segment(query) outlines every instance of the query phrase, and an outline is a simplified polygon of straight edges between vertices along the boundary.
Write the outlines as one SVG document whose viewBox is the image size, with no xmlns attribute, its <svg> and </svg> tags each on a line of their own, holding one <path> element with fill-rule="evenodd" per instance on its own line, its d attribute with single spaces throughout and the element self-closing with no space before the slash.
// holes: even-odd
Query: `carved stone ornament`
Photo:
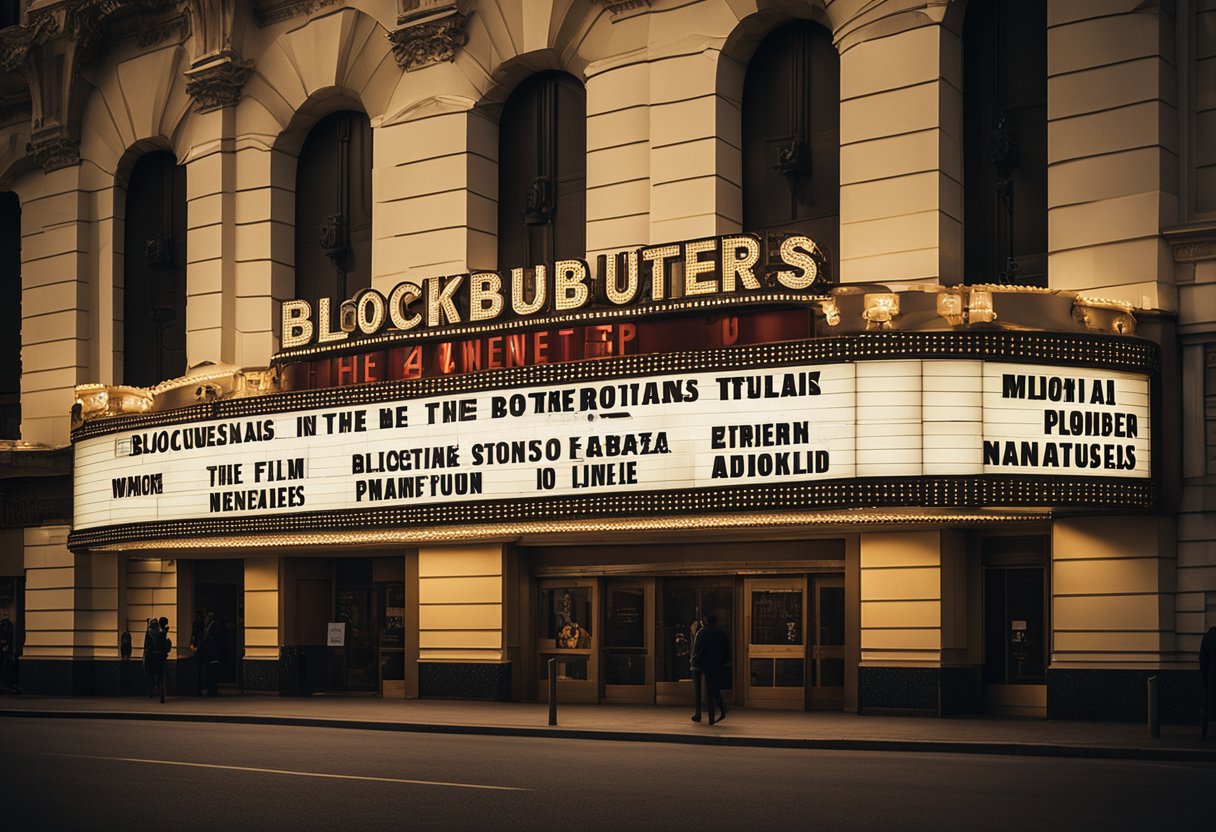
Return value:
<svg viewBox="0 0 1216 832">
<path fill-rule="evenodd" d="M 57 131 L 44 135 L 40 135 L 36 130 L 26 150 L 46 173 L 80 164 L 79 141 L 62 134 Z"/>
<path fill-rule="evenodd" d="M 648 9 L 650 5 L 650 0 L 598 0 L 599 4 L 609 11 L 613 18 L 624 16 L 628 13 Z"/>
<path fill-rule="evenodd" d="M 432 0 L 406 0 L 397 22 L 397 28 L 388 34 L 396 60 L 402 69 L 411 71 L 438 63 L 453 61 L 461 48 L 468 43 L 469 36 L 467 30 L 468 16 L 460 12 L 455 3 Z"/>
<path fill-rule="evenodd" d="M 320 9 L 336 4 L 339 0 L 255 0 L 252 4 L 255 21 L 259 27 L 263 27 L 299 16 L 309 14 Z"/>
<path fill-rule="evenodd" d="M 191 96 L 194 102 L 194 110 L 199 113 L 206 113 L 223 107 L 235 105 L 239 101 L 242 88 L 252 71 L 254 64 L 253 60 L 243 59 L 232 53 L 226 53 L 201 65 L 193 67 L 185 72 L 187 93 Z"/>
</svg>

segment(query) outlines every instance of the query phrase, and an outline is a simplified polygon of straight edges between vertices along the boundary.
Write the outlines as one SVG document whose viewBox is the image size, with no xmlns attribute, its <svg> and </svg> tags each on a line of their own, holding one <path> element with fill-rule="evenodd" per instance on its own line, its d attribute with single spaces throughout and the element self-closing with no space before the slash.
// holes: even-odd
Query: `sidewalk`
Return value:
<svg viewBox="0 0 1216 832">
<path fill-rule="evenodd" d="M 1205 744 L 1198 739 L 1198 726 L 1163 726 L 1160 738 L 1150 738 L 1144 724 L 1072 722 L 985 717 L 943 719 L 734 709 L 720 725 L 692 724 L 687 708 L 596 705 L 561 705 L 557 727 L 547 726 L 547 706 L 539 703 L 511 703 L 399 700 L 335 695 L 294 698 L 255 695 L 208 698 L 171 698 L 163 705 L 145 698 L 51 698 L 20 696 L 0 696 L 0 716 L 8 716 L 220 722 L 442 733 L 737 745 L 741 746 L 1064 756 L 1216 762 L 1216 729 Z"/>
</svg>

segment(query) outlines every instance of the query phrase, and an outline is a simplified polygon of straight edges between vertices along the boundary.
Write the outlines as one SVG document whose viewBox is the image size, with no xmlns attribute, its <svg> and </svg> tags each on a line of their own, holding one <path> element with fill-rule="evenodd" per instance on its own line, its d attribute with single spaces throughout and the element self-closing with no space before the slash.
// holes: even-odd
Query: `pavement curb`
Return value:
<svg viewBox="0 0 1216 832">
<path fill-rule="evenodd" d="M 0 717 L 82 719 L 242 724 L 461 735 L 638 742 L 786 749 L 908 752 L 1187 762 L 1216 762 L 1216 750 L 1122 746 L 1092 746 L 1047 743 L 978 741 L 870 739 L 786 738 L 752 736 L 726 736 L 544 727 L 479 725 L 338 719 L 314 717 L 136 711 L 49 710 L 0 708 Z"/>
</svg>

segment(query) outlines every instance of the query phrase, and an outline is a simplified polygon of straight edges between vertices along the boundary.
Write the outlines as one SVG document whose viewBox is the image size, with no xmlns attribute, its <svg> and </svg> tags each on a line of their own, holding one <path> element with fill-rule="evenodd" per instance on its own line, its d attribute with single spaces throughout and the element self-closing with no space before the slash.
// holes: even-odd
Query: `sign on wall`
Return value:
<svg viewBox="0 0 1216 832">
<path fill-rule="evenodd" d="M 1150 475 L 1149 377 L 1129 372 L 950 359 L 815 364 L 665 375 L 498 390 L 146 428 L 79 440 L 75 455 L 75 530 L 152 521 L 270 515 L 349 509 L 628 492 L 633 493 L 821 480 L 999 474 L 1147 479 Z"/>
</svg>

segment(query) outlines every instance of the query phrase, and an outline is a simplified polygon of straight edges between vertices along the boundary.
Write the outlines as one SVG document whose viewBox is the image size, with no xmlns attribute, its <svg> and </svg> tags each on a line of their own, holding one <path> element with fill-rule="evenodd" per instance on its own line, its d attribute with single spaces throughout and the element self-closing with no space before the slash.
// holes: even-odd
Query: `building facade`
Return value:
<svg viewBox="0 0 1216 832">
<path fill-rule="evenodd" d="M 542 3 L 423 0 L 34 1 L 4 4 L 0 35 L 0 257 L 3 263 L 3 543 L 0 584 L 21 656 L 7 680 L 32 693 L 125 693 L 146 684 L 121 649 L 127 631 L 139 660 L 145 619 L 167 615 L 176 634 L 170 674 L 179 693 L 195 691 L 194 611 L 211 609 L 224 629 L 223 681 L 253 691 L 367 690 L 394 697 L 545 698 L 552 667 L 563 700 L 668 704 L 692 700 L 688 657 L 694 622 L 714 614 L 733 642 L 730 694 L 745 707 L 1143 719 L 1146 677 L 1159 677 L 1166 719 L 1197 720 L 1199 638 L 1216 620 L 1216 403 L 1216 6 L 1212 2 L 600 0 Z"/>
</svg>

